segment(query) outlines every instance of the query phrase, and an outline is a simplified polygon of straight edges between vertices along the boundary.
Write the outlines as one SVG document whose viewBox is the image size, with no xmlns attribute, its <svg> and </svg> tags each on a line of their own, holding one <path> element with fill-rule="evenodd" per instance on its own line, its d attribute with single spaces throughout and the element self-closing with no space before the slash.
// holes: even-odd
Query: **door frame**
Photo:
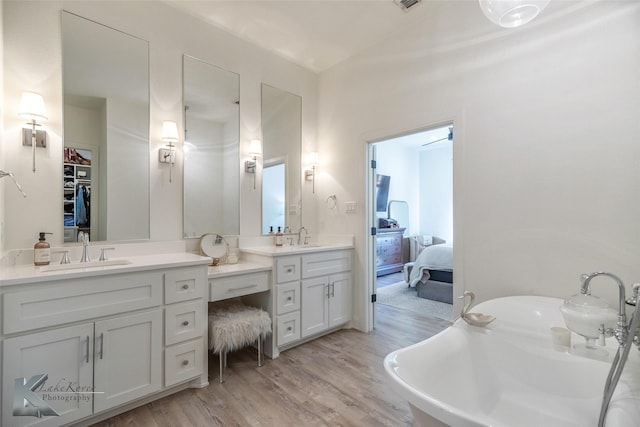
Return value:
<svg viewBox="0 0 640 427">
<path fill-rule="evenodd" d="M 464 138 L 463 113 L 461 112 L 427 124 L 399 131 L 391 131 L 364 136 L 365 163 L 365 185 L 366 191 L 365 198 L 367 209 L 365 216 L 365 284 L 361 296 L 366 303 L 365 316 L 367 323 L 366 333 L 372 331 L 375 326 L 375 302 L 372 302 L 372 295 L 376 293 L 376 237 L 371 231 L 376 225 L 375 198 L 375 169 L 371 167 L 371 163 L 375 158 L 375 144 L 386 140 L 447 126 L 452 125 L 454 129 L 453 142 L 453 234 L 454 238 L 453 253 L 453 267 L 454 271 L 453 290 L 454 295 L 462 295 L 465 288 L 464 284 L 463 253 L 463 195 L 464 169 L 463 144 Z M 462 302 L 454 297 L 453 306 L 453 313 L 458 312 L 462 306 Z"/>
</svg>

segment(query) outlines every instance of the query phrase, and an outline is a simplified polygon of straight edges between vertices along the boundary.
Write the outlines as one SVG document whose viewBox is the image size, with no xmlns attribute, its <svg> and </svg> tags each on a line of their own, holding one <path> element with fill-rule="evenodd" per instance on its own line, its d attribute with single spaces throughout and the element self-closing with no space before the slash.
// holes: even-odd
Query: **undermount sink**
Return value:
<svg viewBox="0 0 640 427">
<path fill-rule="evenodd" d="M 102 267 L 115 266 L 128 265 L 132 263 L 132 262 L 126 259 L 112 259 L 114 260 L 96 261 L 81 263 L 60 264 L 45 266 L 40 268 L 40 272 L 60 271 Z"/>
</svg>

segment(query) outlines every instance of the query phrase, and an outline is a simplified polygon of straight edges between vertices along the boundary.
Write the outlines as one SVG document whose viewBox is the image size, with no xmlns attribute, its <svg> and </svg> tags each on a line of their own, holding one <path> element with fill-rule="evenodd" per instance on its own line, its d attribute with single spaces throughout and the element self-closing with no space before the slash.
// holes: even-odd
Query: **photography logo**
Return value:
<svg viewBox="0 0 640 427">
<path fill-rule="evenodd" d="M 40 418 L 43 416 L 59 416 L 59 414 L 44 401 L 35 391 L 45 383 L 48 378 L 48 374 L 39 374 L 31 377 L 28 381 L 24 378 L 15 379 L 14 392 L 13 416 L 32 416 Z"/>
</svg>

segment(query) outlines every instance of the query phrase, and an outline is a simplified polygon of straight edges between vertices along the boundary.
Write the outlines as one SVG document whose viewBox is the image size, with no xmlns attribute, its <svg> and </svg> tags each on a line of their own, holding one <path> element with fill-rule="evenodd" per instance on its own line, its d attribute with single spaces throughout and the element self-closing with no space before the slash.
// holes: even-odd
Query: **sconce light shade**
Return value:
<svg viewBox="0 0 640 427">
<path fill-rule="evenodd" d="M 532 20 L 546 7 L 550 0 L 479 0 L 480 7 L 487 18 L 494 23 L 505 28 L 515 28 L 526 24 Z"/>
<path fill-rule="evenodd" d="M 21 100 L 19 115 L 21 118 L 38 121 L 47 121 L 48 117 L 47 118 L 43 96 L 36 93 L 30 92 L 23 92 Z"/>
<path fill-rule="evenodd" d="M 257 139 L 254 139 L 250 141 L 249 150 L 249 155 L 254 157 L 259 156 L 262 154 L 262 147 L 261 140 Z"/>
<path fill-rule="evenodd" d="M 161 138 L 162 140 L 171 144 L 179 141 L 179 138 L 177 124 L 175 121 L 164 121 L 163 123 L 162 134 Z"/>
<path fill-rule="evenodd" d="M 318 152 L 314 151 L 309 153 L 309 164 L 312 166 L 317 166 L 319 163 L 319 156 Z"/>
</svg>

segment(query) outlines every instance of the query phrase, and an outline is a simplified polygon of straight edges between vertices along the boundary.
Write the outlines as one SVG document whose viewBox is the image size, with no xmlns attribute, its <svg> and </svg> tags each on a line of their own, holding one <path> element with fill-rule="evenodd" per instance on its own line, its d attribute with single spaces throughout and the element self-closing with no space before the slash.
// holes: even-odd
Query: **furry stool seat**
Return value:
<svg viewBox="0 0 640 427">
<path fill-rule="evenodd" d="M 208 317 L 209 323 L 209 349 L 215 354 L 219 354 L 220 364 L 220 382 L 224 382 L 224 374 L 227 364 L 227 353 L 244 347 L 257 341 L 258 353 L 258 367 L 263 366 L 262 342 L 267 335 L 271 333 L 271 319 L 268 313 L 261 309 L 243 304 L 238 300 L 221 301 L 210 304 Z"/>
</svg>

